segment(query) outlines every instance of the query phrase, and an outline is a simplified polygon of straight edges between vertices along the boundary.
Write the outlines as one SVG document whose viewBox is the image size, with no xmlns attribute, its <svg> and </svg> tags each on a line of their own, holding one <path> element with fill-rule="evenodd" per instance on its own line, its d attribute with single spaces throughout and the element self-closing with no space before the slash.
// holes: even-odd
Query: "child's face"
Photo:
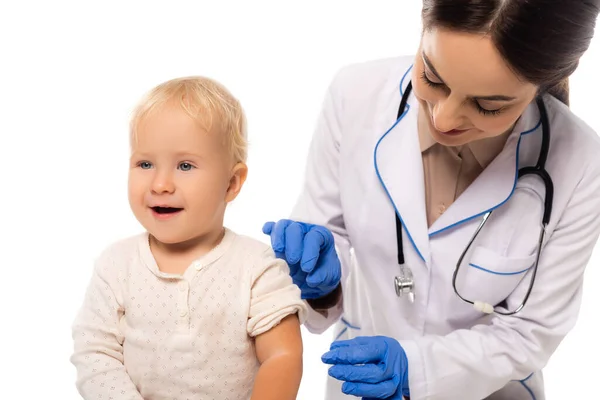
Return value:
<svg viewBox="0 0 600 400">
<path fill-rule="evenodd" d="M 146 230 L 160 242 L 170 244 L 189 242 L 222 228 L 226 203 L 234 199 L 241 187 L 245 178 L 245 167 L 242 163 L 234 165 L 218 133 L 206 132 L 177 105 L 168 105 L 160 110 L 145 118 L 139 126 L 136 139 L 132 143 L 128 188 L 129 200 L 133 213 Z"/>
</svg>

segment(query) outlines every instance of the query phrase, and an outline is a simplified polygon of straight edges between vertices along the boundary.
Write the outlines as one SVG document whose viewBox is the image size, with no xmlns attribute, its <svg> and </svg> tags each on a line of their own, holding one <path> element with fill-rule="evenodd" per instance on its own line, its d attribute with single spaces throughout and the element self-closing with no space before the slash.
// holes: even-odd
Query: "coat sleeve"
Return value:
<svg viewBox="0 0 600 400">
<path fill-rule="evenodd" d="M 525 308 L 513 316 L 494 316 L 489 324 L 452 332 L 446 336 L 430 336 L 411 341 L 400 340 L 409 360 L 409 382 L 412 399 L 438 399 L 459 398 L 466 400 L 484 398 L 505 386 L 510 380 L 522 380 L 532 373 L 542 369 L 562 340 L 576 323 L 581 302 L 584 271 L 600 234 L 600 167 L 594 164 L 583 176 L 541 254 L 535 284 Z M 519 305 L 527 290 L 530 280 L 524 279 L 507 301 L 509 309 L 514 309 Z"/>
<path fill-rule="evenodd" d="M 345 70 L 340 70 L 334 79 L 327 92 L 309 150 L 303 185 L 300 196 L 292 212 L 291 219 L 325 226 L 333 233 L 336 250 L 342 264 L 342 285 L 347 276 L 349 265 L 349 253 L 350 245 L 344 221 L 342 204 L 340 196 L 340 152 L 342 145 L 342 126 L 341 117 L 344 105 L 341 93 L 341 81 Z M 340 318 L 342 311 L 342 302 L 341 297 L 338 303 L 326 312 L 317 312 L 310 308 L 305 326 L 313 333 L 322 333 Z"/>
</svg>

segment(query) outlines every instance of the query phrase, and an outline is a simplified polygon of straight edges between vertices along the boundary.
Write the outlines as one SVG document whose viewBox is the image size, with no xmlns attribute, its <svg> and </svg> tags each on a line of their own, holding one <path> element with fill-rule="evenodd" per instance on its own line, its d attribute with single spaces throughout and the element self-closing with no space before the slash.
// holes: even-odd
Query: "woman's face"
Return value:
<svg viewBox="0 0 600 400">
<path fill-rule="evenodd" d="M 414 65 L 412 75 L 413 90 L 429 122 L 432 137 L 440 144 L 448 146 L 459 146 L 477 140 L 500 135 L 513 127 L 515 123 L 528 105 L 534 98 L 538 90 L 537 86 L 522 80 L 509 68 L 496 49 L 488 36 L 463 33 L 440 29 L 432 29 L 424 32 Z"/>
</svg>

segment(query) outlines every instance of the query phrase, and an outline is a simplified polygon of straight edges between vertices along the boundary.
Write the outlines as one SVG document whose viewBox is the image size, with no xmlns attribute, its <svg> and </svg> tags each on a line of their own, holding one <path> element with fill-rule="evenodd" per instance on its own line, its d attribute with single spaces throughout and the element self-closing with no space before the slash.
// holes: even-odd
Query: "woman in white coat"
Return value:
<svg viewBox="0 0 600 400">
<path fill-rule="evenodd" d="M 416 399 L 544 399 L 542 368 L 575 323 L 580 305 L 584 270 L 600 233 L 600 141 L 596 133 L 569 110 L 567 80 L 590 43 L 599 9 L 599 1 L 487 0 L 423 0 L 423 34 L 417 55 L 348 66 L 340 71 L 330 87 L 311 146 L 303 191 L 291 218 L 266 224 L 263 231 L 270 235 L 275 253 L 288 261 L 294 280 L 313 309 L 306 325 L 310 331 L 320 333 L 336 322 L 336 340 L 322 361 L 330 364 L 327 399 L 363 398 Z M 473 242 L 469 243 L 488 211 L 493 212 Z"/>
</svg>

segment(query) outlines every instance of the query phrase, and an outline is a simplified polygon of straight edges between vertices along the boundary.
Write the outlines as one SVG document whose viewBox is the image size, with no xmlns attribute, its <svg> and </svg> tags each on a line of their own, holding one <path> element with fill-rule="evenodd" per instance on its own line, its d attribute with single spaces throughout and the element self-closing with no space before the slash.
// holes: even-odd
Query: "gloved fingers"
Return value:
<svg viewBox="0 0 600 400">
<path fill-rule="evenodd" d="M 290 270 L 289 272 L 290 276 L 294 279 L 294 283 L 296 283 L 296 279 L 297 280 L 303 279 L 301 280 L 304 281 L 304 278 L 299 276 L 299 272 L 300 274 L 302 272 L 299 266 L 299 263 L 293 264 L 288 263 L 289 269 Z M 283 259 L 285 260 L 284 256 Z"/>
<path fill-rule="evenodd" d="M 331 278 L 330 279 L 331 271 L 328 270 L 334 266 L 331 265 L 321 265 L 308 273 L 306 280 L 307 285 L 314 288 L 319 287 L 327 287 L 332 286 L 330 282 Z"/>
<path fill-rule="evenodd" d="M 290 266 L 290 274 L 295 284 L 300 287 L 304 286 L 305 281 L 306 277 L 306 274 L 300 269 L 299 264 L 293 264 L 291 265 Z"/>
<path fill-rule="evenodd" d="M 269 221 L 264 224 L 262 228 L 262 232 L 267 235 L 270 235 L 274 226 L 275 226 L 275 222 Z"/>
<path fill-rule="evenodd" d="M 359 337 L 356 337 L 356 338 L 344 340 L 339 340 L 332 342 L 330 346 L 330 350 L 333 350 L 340 347 L 348 347 L 357 344 L 357 341 Z"/>
<path fill-rule="evenodd" d="M 334 243 L 334 238 L 332 232 L 327 228 L 323 226 L 319 225 L 315 225 L 313 229 L 314 230 L 322 235 L 323 239 L 321 243 L 320 244 L 321 250 L 325 250 L 331 247 Z"/>
<path fill-rule="evenodd" d="M 299 264 L 294 264 L 292 268 L 295 268 L 295 272 L 291 273 L 292 279 L 295 285 L 299 287 L 301 291 L 301 299 L 313 299 L 318 298 L 323 296 L 321 290 L 311 288 L 306 285 L 306 274 L 300 269 Z"/>
<path fill-rule="evenodd" d="M 328 373 L 333 378 L 349 382 L 360 383 L 378 383 L 389 379 L 389 377 L 385 377 L 385 372 L 383 368 L 380 364 L 347 365 L 343 365 L 335 365 L 329 368 Z"/>
<path fill-rule="evenodd" d="M 330 350 L 340 347 L 346 347 L 360 345 L 370 345 L 385 342 L 386 337 L 382 336 L 358 336 L 352 339 L 334 341 L 330 346 Z"/>
<path fill-rule="evenodd" d="M 308 231 L 304 237 L 304 246 L 301 261 L 301 267 L 304 272 L 309 273 L 313 271 L 321 254 L 321 244 L 323 243 L 324 239 L 323 235 L 313 228 Z"/>
<path fill-rule="evenodd" d="M 283 219 L 275 223 L 271 233 L 271 241 L 274 252 L 285 252 L 285 248 L 286 242 L 285 233 L 286 229 L 292 221 Z"/>
<path fill-rule="evenodd" d="M 350 346 L 339 347 L 329 351 L 322 355 L 322 361 L 327 364 L 357 364 L 376 363 L 383 360 L 386 354 L 385 347 L 378 343 L 374 343 L 372 344 L 364 345 L 354 344 Z"/>
<path fill-rule="evenodd" d="M 364 383 L 344 382 L 342 386 L 342 392 L 349 395 L 353 395 L 359 397 L 363 397 L 377 399 L 387 399 L 393 396 L 397 390 L 397 385 L 391 379 L 383 382 L 374 384 L 368 383 Z"/>
<path fill-rule="evenodd" d="M 306 280 L 307 284 L 312 287 L 317 287 L 317 286 L 329 288 L 332 290 L 337 286 L 341 279 L 341 266 L 338 260 L 324 256 L 326 257 L 323 261 L 319 260 L 315 269 L 310 272 Z M 323 262 L 327 263 L 326 267 Z"/>
<path fill-rule="evenodd" d="M 284 260 L 285 260 L 285 254 L 284 252 L 274 251 L 276 258 L 278 258 Z"/>
<path fill-rule="evenodd" d="M 292 222 L 285 228 L 285 250 L 287 262 L 291 264 L 295 264 L 299 262 L 302 256 L 303 250 L 303 241 L 305 234 L 305 230 L 302 224 L 297 222 Z"/>
<path fill-rule="evenodd" d="M 318 290 L 316 290 L 309 288 L 301 288 L 301 299 L 305 300 L 308 299 L 316 299 L 322 297 L 322 293 Z"/>
</svg>

